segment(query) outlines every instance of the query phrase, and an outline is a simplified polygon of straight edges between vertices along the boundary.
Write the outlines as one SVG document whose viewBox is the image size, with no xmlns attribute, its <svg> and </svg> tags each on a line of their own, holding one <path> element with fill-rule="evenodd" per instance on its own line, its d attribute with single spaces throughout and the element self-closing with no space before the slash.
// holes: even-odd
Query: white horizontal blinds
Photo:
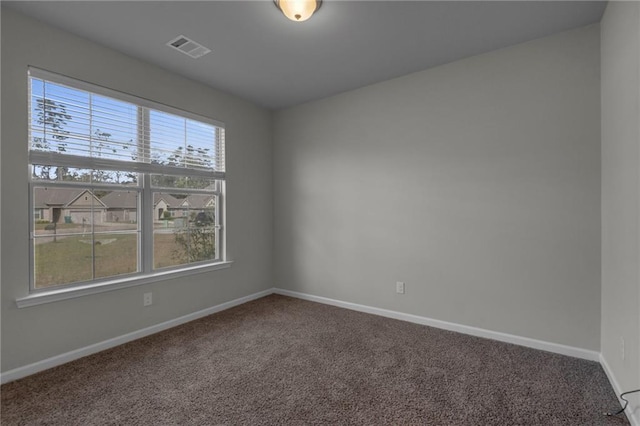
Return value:
<svg viewBox="0 0 640 426">
<path fill-rule="evenodd" d="M 174 167 L 224 172 L 223 146 L 217 143 L 223 130 L 219 127 L 159 111 L 149 110 L 149 146 L 146 152 L 152 163 L 167 165 Z"/>
<path fill-rule="evenodd" d="M 136 161 L 137 127 L 137 105 L 94 94 L 81 90 L 39 79 L 33 78 L 31 82 L 31 150 L 59 153 L 84 157 L 109 159 L 127 162 Z"/>
<path fill-rule="evenodd" d="M 190 113 L 180 114 L 178 110 L 158 104 L 156 109 L 150 101 L 37 70 L 30 70 L 30 158 L 32 164 L 45 164 L 61 166 L 80 166 L 86 168 L 205 177 L 224 179 L 224 130 L 221 126 L 192 118 Z"/>
<path fill-rule="evenodd" d="M 223 172 L 226 170 L 225 157 L 225 129 L 218 127 L 217 137 L 216 142 L 216 153 L 217 169 Z"/>
</svg>

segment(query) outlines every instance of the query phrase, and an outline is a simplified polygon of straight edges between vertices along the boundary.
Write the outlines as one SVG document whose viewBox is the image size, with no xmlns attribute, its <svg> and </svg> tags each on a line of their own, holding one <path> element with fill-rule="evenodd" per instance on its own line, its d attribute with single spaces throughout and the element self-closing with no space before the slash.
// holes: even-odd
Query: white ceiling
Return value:
<svg viewBox="0 0 640 426">
<path fill-rule="evenodd" d="M 325 0 L 317 14 L 303 24 L 288 21 L 270 0 L 256 1 L 96 1 L 2 2 L 12 8 L 88 39 L 269 108 L 284 108 L 421 70 L 463 58 L 599 21 L 607 2 L 591 1 L 496 1 L 446 2 L 426 1 L 345 1 Z M 211 53 L 199 59 L 193 59 L 166 46 L 167 42 L 182 34 L 212 49 Z"/>
</svg>

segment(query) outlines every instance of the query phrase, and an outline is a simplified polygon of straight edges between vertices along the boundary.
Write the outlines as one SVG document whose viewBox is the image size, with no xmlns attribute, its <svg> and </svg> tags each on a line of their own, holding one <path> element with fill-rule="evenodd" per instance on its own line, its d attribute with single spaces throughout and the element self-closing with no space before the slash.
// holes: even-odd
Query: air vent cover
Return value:
<svg viewBox="0 0 640 426">
<path fill-rule="evenodd" d="M 183 35 L 181 35 L 167 43 L 168 46 L 173 48 L 193 58 L 198 58 L 203 56 L 210 52 L 211 50 L 196 42 L 188 38 Z"/>
</svg>

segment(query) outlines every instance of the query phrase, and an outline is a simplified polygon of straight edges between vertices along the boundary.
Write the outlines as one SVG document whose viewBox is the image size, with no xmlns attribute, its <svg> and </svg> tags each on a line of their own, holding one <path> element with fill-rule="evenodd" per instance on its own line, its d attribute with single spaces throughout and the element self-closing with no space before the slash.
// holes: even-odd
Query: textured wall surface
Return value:
<svg viewBox="0 0 640 426">
<path fill-rule="evenodd" d="M 596 351 L 600 344 L 600 105 L 599 26 L 593 25 L 470 58 L 279 112 L 274 120 L 275 282 L 278 287 Z M 406 295 L 395 295 L 395 281 L 406 282 Z"/>
<path fill-rule="evenodd" d="M 640 2 L 610 2 L 601 21 L 602 95 L 602 333 L 601 352 L 622 391 L 639 388 L 640 382 Z M 636 417 L 640 422 L 640 395 L 629 395 L 635 406 Z M 624 340 L 625 355 L 622 359 L 622 340 Z"/>
</svg>

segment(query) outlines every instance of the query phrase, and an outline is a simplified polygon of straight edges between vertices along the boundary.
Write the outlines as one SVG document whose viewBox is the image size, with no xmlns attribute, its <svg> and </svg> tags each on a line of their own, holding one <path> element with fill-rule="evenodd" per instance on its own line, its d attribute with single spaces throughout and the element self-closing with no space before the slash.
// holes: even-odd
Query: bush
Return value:
<svg viewBox="0 0 640 426">
<path fill-rule="evenodd" d="M 215 259 L 215 231 L 204 228 L 193 228 L 185 231 L 181 230 L 174 232 L 175 243 L 181 248 L 174 250 L 173 257 L 182 261 L 186 260 L 189 263 Z"/>
<path fill-rule="evenodd" d="M 51 223 L 47 220 L 43 219 L 38 219 L 34 222 L 37 224 L 46 224 Z"/>
</svg>

